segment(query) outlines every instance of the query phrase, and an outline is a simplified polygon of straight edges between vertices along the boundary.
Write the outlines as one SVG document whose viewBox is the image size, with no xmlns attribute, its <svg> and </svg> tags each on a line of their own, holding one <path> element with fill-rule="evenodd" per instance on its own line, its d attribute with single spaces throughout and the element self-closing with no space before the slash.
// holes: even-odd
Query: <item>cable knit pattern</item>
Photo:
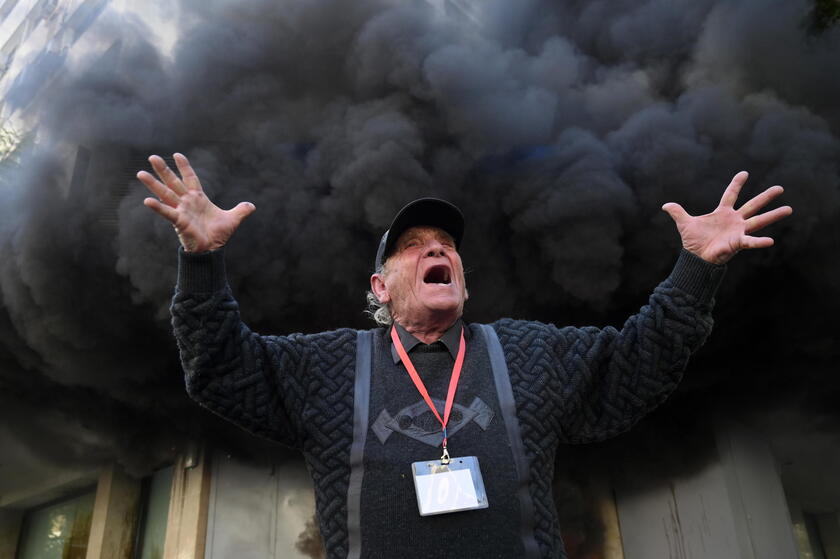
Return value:
<svg viewBox="0 0 840 559">
<path fill-rule="evenodd" d="M 331 557 L 344 557 L 347 552 L 347 488 L 349 480 L 349 450 L 352 439 L 354 370 L 356 349 L 356 331 L 347 329 L 313 335 L 258 336 L 241 323 L 237 304 L 227 288 L 218 293 L 198 295 L 178 292 L 173 302 L 173 324 L 186 374 L 187 390 L 193 398 L 212 411 L 257 435 L 301 449 L 306 456 L 314 483 L 319 514 L 320 528 Z"/>
<path fill-rule="evenodd" d="M 700 304 L 698 298 L 675 286 L 672 278 L 657 286 L 648 304 L 626 322 L 621 331 L 614 328 L 562 328 L 530 321 L 501 320 L 492 325 L 498 334 L 508 363 L 523 438 L 530 465 L 530 489 L 537 513 L 536 538 L 544 557 L 552 557 L 551 551 L 559 548 L 559 529 L 553 509 L 551 476 L 545 474 L 552 471 L 558 443 L 587 443 L 610 438 L 627 430 L 647 413 L 665 400 L 678 384 L 692 351 L 702 345 L 712 329 L 710 306 Z"/>
<path fill-rule="evenodd" d="M 623 432 L 666 398 L 677 385 L 691 353 L 701 345 L 710 332 L 712 299 L 724 271 L 683 252 L 671 276 L 655 290 L 648 303 L 621 328 L 560 328 L 538 322 L 504 319 L 494 323 L 508 364 L 525 450 L 530 464 L 530 491 L 536 511 L 536 537 L 542 557 L 563 557 L 551 486 L 557 444 L 598 441 Z M 250 331 L 240 320 L 238 306 L 225 282 L 222 251 L 200 255 L 182 255 L 179 267 L 179 286 L 172 304 L 173 324 L 181 353 L 189 394 L 207 408 L 255 434 L 302 449 L 314 480 L 319 521 L 330 559 L 347 556 L 347 490 L 350 476 L 349 455 L 352 437 L 356 331 L 347 329 L 310 335 L 260 336 Z"/>
</svg>

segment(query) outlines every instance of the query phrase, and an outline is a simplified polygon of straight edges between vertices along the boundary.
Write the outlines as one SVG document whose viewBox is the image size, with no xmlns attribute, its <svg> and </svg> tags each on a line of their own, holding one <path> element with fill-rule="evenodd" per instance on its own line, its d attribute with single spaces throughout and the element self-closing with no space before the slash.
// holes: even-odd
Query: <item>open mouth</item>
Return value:
<svg viewBox="0 0 840 559">
<path fill-rule="evenodd" d="M 428 269 L 425 274 L 423 280 L 427 284 L 442 284 L 447 285 L 451 283 L 451 276 L 449 267 L 444 265 L 437 265 Z"/>
</svg>

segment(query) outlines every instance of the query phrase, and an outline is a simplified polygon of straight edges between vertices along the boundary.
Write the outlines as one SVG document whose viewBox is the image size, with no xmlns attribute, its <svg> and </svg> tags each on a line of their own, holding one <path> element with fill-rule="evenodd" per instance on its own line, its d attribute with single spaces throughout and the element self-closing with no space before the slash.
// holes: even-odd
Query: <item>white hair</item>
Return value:
<svg viewBox="0 0 840 559">
<path fill-rule="evenodd" d="M 365 311 L 379 326 L 388 327 L 393 324 L 393 319 L 389 305 L 381 302 L 371 290 L 367 290 L 366 297 L 367 307 Z M 384 277 L 388 274 L 387 260 L 378 273 Z"/>
</svg>

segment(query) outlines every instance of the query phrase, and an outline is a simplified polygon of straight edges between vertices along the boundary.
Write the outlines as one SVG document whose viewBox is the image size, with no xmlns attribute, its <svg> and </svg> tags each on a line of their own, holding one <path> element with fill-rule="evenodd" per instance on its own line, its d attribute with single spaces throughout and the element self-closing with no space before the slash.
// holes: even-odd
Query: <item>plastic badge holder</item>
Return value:
<svg viewBox="0 0 840 559">
<path fill-rule="evenodd" d="M 470 510 L 488 508 L 489 505 L 477 458 L 473 456 L 452 458 L 448 464 L 442 464 L 440 459 L 413 463 L 412 468 L 420 516 L 426 516 Z"/>
</svg>

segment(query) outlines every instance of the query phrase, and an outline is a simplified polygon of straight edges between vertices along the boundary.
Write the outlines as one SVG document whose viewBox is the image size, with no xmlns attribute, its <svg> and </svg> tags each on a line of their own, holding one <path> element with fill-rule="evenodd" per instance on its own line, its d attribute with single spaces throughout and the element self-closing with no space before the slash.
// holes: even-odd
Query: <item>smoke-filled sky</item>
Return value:
<svg viewBox="0 0 840 559">
<path fill-rule="evenodd" d="M 133 178 L 149 154 L 188 154 L 211 198 L 226 208 L 246 199 L 258 207 L 227 247 L 231 283 L 249 324 L 258 331 L 278 333 L 373 325 L 361 312 L 378 239 L 399 207 L 417 196 L 438 195 L 460 205 L 468 220 L 463 249 L 471 295 L 465 317 L 478 322 L 509 316 L 570 324 L 619 325 L 667 274 L 678 252 L 679 235 L 660 205 L 675 200 L 692 213 L 711 212 L 732 176 L 742 169 L 752 173 L 741 201 L 776 183 L 785 186 L 784 203 L 794 206 L 795 215 L 767 230 L 778 246 L 734 258 L 718 298 L 716 330 L 665 413 L 689 420 L 714 411 L 737 417 L 786 417 L 787 437 L 802 427 L 836 448 L 840 431 L 837 318 L 840 304 L 840 26 L 815 29 L 807 0 L 664 0 L 588 1 L 185 0 L 154 4 L 178 32 L 171 50 L 160 50 L 153 29 L 134 16 L 115 17 L 87 32 L 120 35 L 119 44 L 68 65 L 30 108 L 38 125 L 39 145 L 20 154 L 20 166 L 4 162 L 0 190 L 0 433 L 40 459 L 87 462 L 115 458 L 137 473 L 153 467 L 186 438 L 221 428 L 186 398 L 167 311 L 175 278 L 177 240 L 170 226 L 143 206 L 144 188 Z M 77 145 L 90 160 L 72 172 Z"/>
</svg>

